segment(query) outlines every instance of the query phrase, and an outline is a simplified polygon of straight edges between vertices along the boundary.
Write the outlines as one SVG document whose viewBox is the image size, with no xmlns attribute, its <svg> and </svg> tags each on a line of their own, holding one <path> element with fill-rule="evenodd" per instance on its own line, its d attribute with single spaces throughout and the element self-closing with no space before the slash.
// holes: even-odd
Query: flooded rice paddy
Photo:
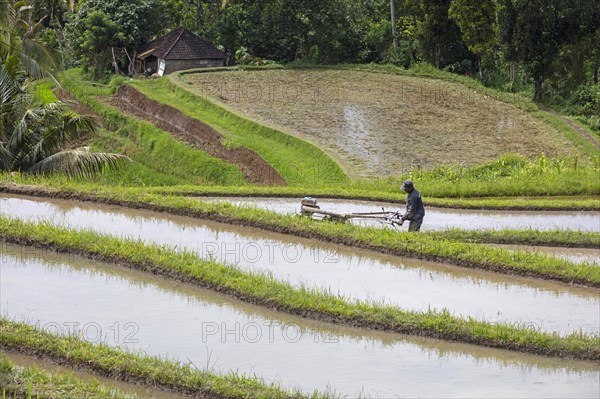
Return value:
<svg viewBox="0 0 600 399">
<path fill-rule="evenodd" d="M 528 228 L 543 230 L 563 229 L 596 232 L 600 232 L 600 212 L 594 211 L 577 212 L 555 211 L 514 211 L 453 209 L 426 207 L 426 214 L 423 225 L 421 230 L 440 230 L 452 228 L 457 228 L 470 230 L 493 229 L 524 229 Z M 284 214 L 299 214 L 301 198 L 215 197 L 198 197 L 198 201 L 213 202 L 226 202 L 238 206 L 251 206 Z M 318 199 L 318 204 L 322 209 L 342 213 L 365 212 L 376 212 L 381 211 L 382 207 L 387 211 L 405 211 L 405 205 L 385 202 L 338 199 Z M 355 220 L 352 222 L 365 225 L 382 226 L 379 222 L 360 220 Z M 408 230 L 408 223 L 399 229 Z"/>
<path fill-rule="evenodd" d="M 578 331 L 599 335 L 600 321 L 600 294 L 598 290 L 568 285 L 562 283 L 517 277 L 386 255 L 258 230 L 139 210 L 134 210 L 113 206 L 3 195 L 0 199 L 0 214 L 35 221 L 45 220 L 74 229 L 90 229 L 104 234 L 141 239 L 149 243 L 166 245 L 195 252 L 205 258 L 210 257 L 225 263 L 234 264 L 247 271 L 270 273 L 274 278 L 289 282 L 295 286 L 315 287 L 348 298 L 374 301 L 396 305 L 408 310 L 447 309 L 456 316 L 469 316 L 492 322 L 501 321 L 518 323 L 520 326 L 565 334 Z"/>
<path fill-rule="evenodd" d="M 0 283 L 2 316 L 31 324 L 58 334 L 76 332 L 84 339 L 190 363 L 199 369 L 259 376 L 270 382 L 277 382 L 287 388 L 298 387 L 305 392 L 328 389 L 353 397 L 360 393 L 373 397 L 438 397 L 442 391 L 445 397 L 490 397 L 500 393 L 506 397 L 555 397 L 594 398 L 599 396 L 600 365 L 593 363 L 541 357 L 481 347 L 330 325 L 277 313 L 182 283 L 166 280 L 149 274 L 83 259 L 25 247 L 3 245 Z"/>
<path fill-rule="evenodd" d="M 542 230 L 565 229 L 595 232 L 600 232 L 600 212 L 520 211 L 514 211 L 449 209 L 428 207 L 425 222 L 422 227 L 423 231 L 431 231 L 458 228 L 468 230 L 497 229 L 522 229 L 529 228 Z M 242 207 L 254 207 L 283 214 L 300 214 L 300 198 L 218 197 L 198 197 L 199 201 L 226 203 Z M 325 199 L 318 202 L 322 209 L 337 212 L 377 212 L 383 209 L 387 211 L 405 210 L 404 205 L 392 203 L 371 201 L 331 199 Z M 578 263 L 588 262 L 600 266 L 600 248 L 574 248 L 519 246 L 510 246 L 517 249 L 546 254 Z M 390 227 L 390 225 L 376 221 L 364 219 L 350 219 L 351 222 L 360 225 L 378 227 Z M 402 227 L 395 227 L 400 231 L 408 229 L 408 222 Z M 314 219 L 320 219 L 319 215 L 314 215 Z"/>
</svg>

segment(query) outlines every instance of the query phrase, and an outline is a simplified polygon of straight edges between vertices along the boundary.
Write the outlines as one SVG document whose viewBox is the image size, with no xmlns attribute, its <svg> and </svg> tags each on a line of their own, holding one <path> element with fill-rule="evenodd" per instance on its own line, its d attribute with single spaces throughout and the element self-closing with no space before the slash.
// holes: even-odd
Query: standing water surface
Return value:
<svg viewBox="0 0 600 399">
<path fill-rule="evenodd" d="M 501 392 L 503 397 L 598 397 L 600 369 L 598 364 L 542 357 L 481 347 L 344 327 L 309 321 L 260 308 L 199 288 L 132 270 L 30 248 L 4 245 L 0 250 L 3 260 L 0 272 L 2 316 L 35 325 L 55 333 L 77 332 L 85 339 L 193 364 L 199 369 L 259 376 L 288 388 L 299 387 L 305 392 L 329 389 L 354 397 L 360 392 L 373 397 L 434 397 L 443 392 L 445 397 L 491 397 Z"/>
<path fill-rule="evenodd" d="M 141 239 L 149 243 L 166 245 L 195 252 L 201 256 L 236 265 L 244 270 L 268 272 L 277 279 L 287 281 L 296 286 L 317 287 L 352 299 L 371 300 L 396 305 L 408 310 L 448 309 L 457 316 L 470 316 L 492 322 L 503 321 L 518 323 L 523 326 L 566 334 L 576 330 L 599 335 L 600 317 L 600 294 L 598 290 L 549 281 L 524 278 L 381 254 L 253 229 L 146 211 L 103 205 L 18 197 L 0 197 L 0 214 L 36 221 L 45 220 L 71 228 L 93 230 L 104 234 Z"/>
</svg>

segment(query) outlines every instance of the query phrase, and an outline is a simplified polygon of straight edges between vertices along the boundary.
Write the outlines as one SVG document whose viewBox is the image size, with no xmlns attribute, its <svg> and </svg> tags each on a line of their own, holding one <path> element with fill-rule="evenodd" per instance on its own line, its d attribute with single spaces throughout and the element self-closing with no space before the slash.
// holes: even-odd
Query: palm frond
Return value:
<svg viewBox="0 0 600 399">
<path fill-rule="evenodd" d="M 18 10 L 18 14 L 19 14 L 33 10 L 34 7 L 30 5 L 21 5 Z"/>
<path fill-rule="evenodd" d="M 0 57 L 2 64 L 6 64 L 9 58 L 16 57 L 20 62 L 20 66 L 30 77 L 39 78 L 49 76 L 56 81 L 51 71 L 57 71 L 60 64 L 60 57 L 58 52 L 45 45 L 36 38 L 36 34 L 43 28 L 45 17 L 37 21 L 33 21 L 33 15 L 34 7 L 26 2 L 19 2 L 0 0 L 0 28 L 1 32 L 0 39 Z"/>
<path fill-rule="evenodd" d="M 4 65 L 0 64 L 0 104 L 5 104 L 10 102 L 20 90 L 18 83 L 5 68 Z"/>
<path fill-rule="evenodd" d="M 33 37 L 25 37 L 22 41 L 22 52 L 37 60 L 37 61 L 48 69 L 57 69 L 60 65 L 61 59 L 61 54 L 56 50 L 45 45 L 44 43 Z M 36 29 L 35 25 L 32 29 Z"/>
<path fill-rule="evenodd" d="M 0 128 L 2 129 L 1 140 L 8 142 L 13 134 L 15 128 L 32 105 L 32 96 L 27 92 L 22 91 L 22 87 L 17 89 L 17 90 L 12 98 L 7 99 L 7 102 L 2 104 L 2 125 Z"/>
<path fill-rule="evenodd" d="M 83 133 L 96 130 L 92 118 L 78 115 L 68 110 L 64 103 L 58 102 L 36 106 L 28 86 L 31 81 L 43 77 L 50 77 L 56 81 L 53 75 L 60 65 L 59 53 L 36 39 L 37 34 L 43 27 L 48 15 L 37 21 L 34 9 L 29 2 L 0 0 L 0 169 L 28 171 L 34 173 L 48 173 L 61 172 L 71 176 L 89 176 L 107 169 L 117 168 L 121 163 L 131 161 L 128 157 L 116 154 L 100 153 L 92 153 L 84 149 L 64 151 L 70 140 L 81 137 Z"/>
<path fill-rule="evenodd" d="M 19 58 L 21 63 L 21 66 L 27 75 L 28 75 L 35 79 L 42 79 L 46 77 L 50 77 L 54 80 L 55 79 L 52 74 L 48 72 L 48 69 L 35 58 L 25 52 L 21 51 L 19 54 Z"/>
<path fill-rule="evenodd" d="M 71 141 L 80 138 L 84 135 L 91 132 L 95 132 L 95 120 L 90 116 L 77 114 L 66 107 L 65 103 L 61 102 L 54 102 L 46 105 L 44 114 L 42 120 L 41 130 L 46 144 L 44 152 L 51 154 L 62 149 Z"/>
<path fill-rule="evenodd" d="M 17 123 L 16 123 L 12 133 L 7 142 L 7 149 L 13 152 L 17 152 L 18 150 L 31 144 L 34 138 L 32 133 L 31 124 L 35 125 L 37 120 L 39 120 L 41 116 L 38 109 L 28 109 L 21 116 Z"/>
<path fill-rule="evenodd" d="M 0 170 L 9 170 L 13 169 L 11 167 L 13 163 L 13 154 L 4 147 L 3 143 L 0 142 Z"/>
<path fill-rule="evenodd" d="M 49 16 L 45 16 L 41 18 L 41 19 L 34 23 L 30 25 L 28 30 L 26 33 L 26 37 L 29 38 L 34 38 L 44 29 L 45 25 L 45 21 L 48 17 Z"/>
<path fill-rule="evenodd" d="M 90 152 L 84 149 L 78 149 L 59 152 L 48 157 L 37 163 L 30 168 L 28 172 L 44 174 L 61 173 L 73 177 L 79 176 L 88 177 L 100 173 L 105 170 L 112 170 L 116 169 L 126 162 L 131 162 L 130 158 L 124 155 L 108 153 L 96 153 Z"/>
<path fill-rule="evenodd" d="M 12 26 L 15 20 L 16 16 L 16 12 L 12 6 L 11 1 L 0 1 L 0 27 L 5 27 Z"/>
<path fill-rule="evenodd" d="M 91 116 L 78 114 L 72 111 L 62 113 L 61 127 L 67 140 L 70 140 L 80 138 L 84 134 L 96 132 L 96 124 L 95 119 Z"/>
<path fill-rule="evenodd" d="M 0 141 L 4 141 L 8 135 L 8 131 L 7 125 L 10 125 L 14 111 L 18 109 L 20 101 L 18 97 L 21 92 L 20 87 L 15 79 L 13 79 L 11 75 L 4 67 L 4 65 L 0 64 Z"/>
<path fill-rule="evenodd" d="M 27 170 L 37 163 L 45 158 L 50 154 L 50 155 L 56 152 L 56 151 L 48 153 L 47 150 L 49 146 L 48 145 L 43 138 L 36 142 L 29 146 L 27 152 L 24 151 L 18 154 L 19 158 L 15 160 L 15 166 L 18 162 L 18 169 Z M 15 169 L 14 165 L 12 169 Z"/>
</svg>

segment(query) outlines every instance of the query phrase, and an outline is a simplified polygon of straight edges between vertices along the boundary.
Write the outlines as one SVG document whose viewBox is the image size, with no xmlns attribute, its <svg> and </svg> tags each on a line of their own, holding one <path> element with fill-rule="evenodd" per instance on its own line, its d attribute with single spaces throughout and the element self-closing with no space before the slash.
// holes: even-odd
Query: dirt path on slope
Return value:
<svg viewBox="0 0 600 399">
<path fill-rule="evenodd" d="M 285 181 L 274 168 L 253 151 L 243 147 L 233 149 L 225 147 L 221 141 L 223 137 L 216 130 L 199 120 L 190 117 L 173 107 L 150 99 L 132 87 L 125 85 L 120 87 L 116 96 L 111 100 L 111 104 L 118 107 L 122 111 L 151 123 L 158 128 L 172 134 L 175 138 L 188 144 L 193 147 L 204 151 L 213 156 L 234 164 L 239 167 L 247 180 L 254 183 L 273 185 L 286 185 Z"/>
<path fill-rule="evenodd" d="M 594 144 L 596 148 L 600 149 L 600 142 L 596 138 L 589 134 L 586 130 L 582 128 L 569 118 L 565 116 L 560 114 L 557 112 L 547 108 L 543 109 L 545 111 L 559 117 L 570 126 L 593 144 Z"/>
</svg>

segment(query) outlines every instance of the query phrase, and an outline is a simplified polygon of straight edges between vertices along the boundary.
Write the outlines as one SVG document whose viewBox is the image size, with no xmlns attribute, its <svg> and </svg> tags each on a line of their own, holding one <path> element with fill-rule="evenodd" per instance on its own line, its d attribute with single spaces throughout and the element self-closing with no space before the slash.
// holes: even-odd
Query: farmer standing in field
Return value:
<svg viewBox="0 0 600 399">
<path fill-rule="evenodd" d="M 415 189 L 411 180 L 405 180 L 400 190 L 407 192 L 407 197 L 406 201 L 407 207 L 406 211 L 401 220 L 402 224 L 406 220 L 410 221 L 409 227 L 409 231 L 419 231 L 421 227 L 425 213 L 424 207 L 421 195 L 419 191 Z"/>
</svg>

